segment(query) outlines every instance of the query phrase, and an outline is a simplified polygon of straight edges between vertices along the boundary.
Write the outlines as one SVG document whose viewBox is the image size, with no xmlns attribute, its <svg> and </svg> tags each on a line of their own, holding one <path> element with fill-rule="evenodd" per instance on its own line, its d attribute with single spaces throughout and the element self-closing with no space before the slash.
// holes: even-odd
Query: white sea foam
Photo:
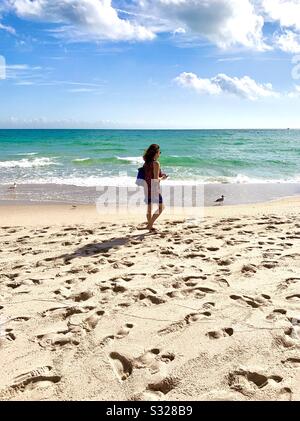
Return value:
<svg viewBox="0 0 300 421">
<path fill-rule="evenodd" d="M 271 179 L 273 178 L 264 179 L 266 178 L 251 177 L 241 174 L 236 175 L 238 176 L 232 177 L 228 177 L 226 181 L 227 182 L 234 184 L 267 184 L 274 183 L 272 184 L 281 183 L 281 184 L 288 183 L 300 183 L 300 174 L 295 175 L 292 177 L 281 178 L 277 178 Z"/>
<path fill-rule="evenodd" d="M 137 157 L 117 157 L 119 156 L 115 157 L 119 160 L 124 160 L 132 163 L 133 164 L 142 164 L 143 162 L 143 158 L 139 156 Z"/>
<path fill-rule="evenodd" d="M 23 178 L 22 180 L 18 180 L 18 184 L 49 184 L 66 185 L 82 187 L 102 187 L 107 186 L 136 187 L 136 178 L 125 175 L 113 176 L 110 177 L 106 176 L 74 176 L 58 177 L 54 176 L 35 178 Z M 191 179 L 180 179 L 176 178 L 163 181 L 162 186 L 174 186 L 179 185 L 184 186 L 215 184 L 285 184 L 289 183 L 291 184 L 300 183 L 300 174 L 294 178 L 280 179 L 272 179 L 252 178 L 241 174 L 235 177 L 199 177 Z M 5 181 L 4 184 L 8 184 Z"/>
<path fill-rule="evenodd" d="M 111 186 L 132 187 L 136 186 L 135 183 L 135 177 L 123 176 L 108 177 L 90 176 L 84 177 L 68 177 L 64 178 L 54 177 L 48 177 L 31 180 L 23 180 L 21 184 L 54 184 L 75 186 L 82 187 L 100 187 Z"/>
<path fill-rule="evenodd" d="M 0 168 L 25 168 L 42 167 L 52 165 L 58 165 L 54 160 L 49 158 L 43 157 L 39 158 L 29 159 L 25 158 L 20 160 L 6 161 L 0 161 Z"/>
<path fill-rule="evenodd" d="M 73 160 L 72 162 L 81 162 L 88 161 L 92 158 L 86 157 L 88 158 L 78 158 Z"/>
</svg>

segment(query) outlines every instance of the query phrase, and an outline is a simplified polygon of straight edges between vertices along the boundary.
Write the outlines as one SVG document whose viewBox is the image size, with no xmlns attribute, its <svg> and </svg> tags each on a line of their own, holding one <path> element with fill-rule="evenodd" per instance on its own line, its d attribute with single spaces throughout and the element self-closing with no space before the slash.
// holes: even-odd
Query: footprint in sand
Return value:
<svg viewBox="0 0 300 421">
<path fill-rule="evenodd" d="M 154 348 L 148 351 L 147 351 L 140 356 L 134 360 L 133 364 L 135 368 L 139 369 L 144 368 L 148 368 L 152 374 L 157 373 L 161 370 L 162 363 L 167 364 L 175 360 L 175 356 L 173 353 L 161 351 L 159 348 Z"/>
<path fill-rule="evenodd" d="M 246 264 L 245 266 L 244 264 L 241 270 L 242 273 L 249 276 L 249 275 L 253 274 L 257 272 L 257 267 L 253 264 Z"/>
<path fill-rule="evenodd" d="M 27 316 L 16 316 L 18 317 L 14 317 L 12 320 L 12 322 L 22 322 L 30 320 L 31 317 Z"/>
<path fill-rule="evenodd" d="M 157 382 L 149 383 L 147 387 L 147 390 L 158 392 L 160 392 L 164 395 L 166 395 L 167 394 L 178 386 L 180 382 L 180 380 L 174 377 L 167 377 Z"/>
<path fill-rule="evenodd" d="M 287 310 L 283 309 L 274 309 L 270 314 L 266 316 L 266 319 L 271 321 L 283 319 L 285 320 L 286 318 Z"/>
<path fill-rule="evenodd" d="M 285 348 L 292 348 L 299 347 L 299 341 L 300 337 L 299 333 L 300 333 L 297 326 L 292 326 L 285 329 L 284 330 L 284 334 L 276 337 L 275 340 L 279 345 Z"/>
<path fill-rule="evenodd" d="M 278 393 L 278 400 L 281 401 L 291 401 L 292 399 L 293 393 L 291 389 L 287 387 L 285 387 L 281 389 L 280 390 Z"/>
<path fill-rule="evenodd" d="M 114 284 L 112 290 L 115 293 L 123 293 L 127 291 L 127 288 L 123 285 L 118 284 Z"/>
<path fill-rule="evenodd" d="M 9 328 L 6 328 L 3 333 L 1 331 L 0 334 L 0 340 L 2 339 L 6 340 L 10 342 L 16 340 L 16 336 L 13 332 L 13 329 Z"/>
<path fill-rule="evenodd" d="M 54 373 L 53 367 L 49 366 L 43 366 L 22 374 L 18 376 L 13 379 L 13 383 L 8 387 L 7 392 L 11 393 L 12 392 L 24 392 L 28 386 L 31 390 L 34 387 L 46 387 L 53 384 L 59 383 L 62 377 Z"/>
<path fill-rule="evenodd" d="M 126 323 L 117 331 L 116 335 L 109 335 L 104 338 L 100 343 L 100 346 L 105 346 L 109 343 L 116 339 L 122 339 L 129 335 L 130 331 L 134 328 L 134 324 L 130 323 Z"/>
<path fill-rule="evenodd" d="M 300 300 L 300 294 L 293 294 L 295 295 L 287 296 L 286 298 L 287 300 L 299 302 Z"/>
<path fill-rule="evenodd" d="M 118 339 L 121 339 L 125 337 L 129 334 L 131 330 L 134 326 L 132 323 L 127 323 L 119 329 L 116 335 L 117 340 Z"/>
<path fill-rule="evenodd" d="M 210 339 L 218 339 L 227 337 L 233 335 L 234 331 L 232 328 L 224 328 L 224 329 L 217 331 L 211 331 L 206 334 L 209 338 Z"/>
<path fill-rule="evenodd" d="M 110 352 L 109 357 L 110 361 L 117 376 L 121 381 L 124 381 L 128 379 L 132 373 L 133 369 L 133 367 L 132 363 L 130 359 L 116 352 Z"/>
<path fill-rule="evenodd" d="M 60 307 L 54 307 L 46 310 L 42 313 L 41 314 L 42 317 L 48 317 L 60 319 L 66 319 L 71 316 L 77 314 L 79 314 L 86 313 L 96 308 L 93 306 L 86 306 L 82 307 L 78 306 Z"/>
<path fill-rule="evenodd" d="M 207 319 L 207 318 L 211 317 L 211 312 L 209 311 L 205 311 L 203 312 L 195 313 L 191 313 L 186 316 L 183 320 L 173 323 L 166 327 L 158 331 L 159 336 L 160 335 L 164 335 L 179 331 L 194 323 L 198 321 Z M 213 305 L 215 304 L 213 303 L 209 303 Z"/>
<path fill-rule="evenodd" d="M 150 293 L 146 290 L 143 290 L 145 291 L 139 293 L 137 297 L 137 298 L 145 303 L 145 305 L 149 305 L 153 304 L 157 305 L 162 304 L 166 302 L 166 299 L 163 298 L 159 296 L 154 295 Z"/>
<path fill-rule="evenodd" d="M 247 296 L 231 295 L 230 298 L 242 304 L 244 304 L 253 308 L 257 308 L 261 306 L 266 305 L 268 304 L 271 297 L 265 294 L 261 294 L 260 296 L 254 298 L 252 297 Z"/>
<path fill-rule="evenodd" d="M 241 369 L 236 371 L 229 373 L 228 378 L 228 384 L 230 388 L 235 390 L 247 396 L 251 395 L 255 390 L 264 388 L 271 379 L 277 383 L 282 382 L 283 378 L 277 375 L 267 376 L 261 373 L 253 371 Z"/>
<path fill-rule="evenodd" d="M 106 313 L 102 310 L 98 310 L 83 321 L 83 327 L 87 332 L 91 331 L 96 328 L 97 325 L 102 316 Z"/>
<path fill-rule="evenodd" d="M 196 286 L 197 287 L 193 287 L 185 289 L 180 290 L 180 293 L 184 296 L 193 296 L 194 298 L 201 299 L 205 297 L 207 293 L 208 294 L 212 294 L 216 292 L 216 291 L 208 287 Z M 169 292 L 168 295 L 170 294 Z"/>
<path fill-rule="evenodd" d="M 86 290 L 74 294 L 71 298 L 76 302 L 86 301 L 88 300 L 94 295 L 92 291 L 88 290 Z"/>
<path fill-rule="evenodd" d="M 224 269 L 219 269 L 218 272 L 221 272 L 221 275 L 218 276 L 226 275 L 230 275 L 231 274 L 231 270 L 227 268 L 222 268 Z"/>
<path fill-rule="evenodd" d="M 207 276 L 205 275 L 191 275 L 189 276 L 185 276 L 182 278 L 183 282 L 187 284 L 187 282 L 201 280 L 206 280 L 207 278 Z"/>
<path fill-rule="evenodd" d="M 276 261 L 262 261 L 261 265 L 265 268 L 270 269 L 272 269 L 276 267 L 277 265 L 278 267 L 278 262 Z"/>
<path fill-rule="evenodd" d="M 300 367 L 300 358 L 295 357 L 291 357 L 284 360 L 280 361 L 286 366 L 291 368 Z"/>
<path fill-rule="evenodd" d="M 224 278 L 221 278 L 219 277 L 223 275 L 216 275 L 216 281 L 221 287 L 225 287 L 226 288 L 230 287 L 230 285 L 228 281 Z"/>
<path fill-rule="evenodd" d="M 284 331 L 285 335 L 289 336 L 290 337 L 295 341 L 298 342 L 300 339 L 300 331 L 299 318 L 298 320 L 293 318 L 288 318 L 289 320 L 292 324 L 292 326 L 288 328 Z M 298 321 L 298 323 L 293 321 L 296 320 Z"/>
<path fill-rule="evenodd" d="M 278 290 L 282 290 L 286 289 L 291 285 L 295 284 L 300 281 L 300 278 L 287 278 L 287 279 L 279 284 L 277 288 Z"/>
<path fill-rule="evenodd" d="M 57 347 L 61 347 L 67 345 L 79 345 L 80 342 L 73 332 L 72 333 L 69 329 L 67 330 L 61 331 L 45 334 L 37 335 L 37 339 L 39 344 L 42 348 L 49 348 L 54 349 Z"/>
</svg>

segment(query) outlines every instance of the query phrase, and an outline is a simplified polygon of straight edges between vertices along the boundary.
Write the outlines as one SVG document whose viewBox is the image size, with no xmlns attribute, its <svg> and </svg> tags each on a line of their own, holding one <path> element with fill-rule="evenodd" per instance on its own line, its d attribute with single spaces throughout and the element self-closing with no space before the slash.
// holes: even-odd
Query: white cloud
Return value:
<svg viewBox="0 0 300 421">
<path fill-rule="evenodd" d="M 295 87 L 294 91 L 290 92 L 288 95 L 289 98 L 300 98 L 300 85 L 295 85 Z"/>
<path fill-rule="evenodd" d="M 288 53 L 299 53 L 300 51 L 300 0 L 262 0 L 262 6 L 267 17 L 273 21 L 278 22 L 282 29 L 282 34 L 274 36 L 274 44 L 280 49 Z"/>
<path fill-rule="evenodd" d="M 282 27 L 293 27 L 300 30 L 300 0 L 262 0 L 262 5 L 266 14 L 274 21 L 279 21 Z"/>
<path fill-rule="evenodd" d="M 68 37 L 72 39 L 106 40 L 136 40 L 140 41 L 153 39 L 158 33 L 167 32 L 193 39 L 205 39 L 223 49 L 227 49 L 233 46 L 241 46 L 257 50 L 264 50 L 268 48 L 264 42 L 263 33 L 264 18 L 250 0 L 152 0 L 118 1 L 114 3 L 110 0 L 7 0 L 12 10 L 21 18 L 55 23 L 59 25 L 52 34 L 58 37 Z M 116 9 L 115 4 L 122 5 L 122 10 Z"/>
<path fill-rule="evenodd" d="M 33 86 L 34 84 L 34 82 L 32 81 L 24 81 L 20 80 L 22 81 L 18 81 L 14 84 L 16 85 L 21 86 Z"/>
<path fill-rule="evenodd" d="M 87 128 L 85 129 L 116 128 L 122 128 L 126 127 L 130 128 L 132 126 L 130 124 L 116 121 L 105 120 L 91 121 L 83 121 L 78 118 L 62 119 L 50 120 L 46 117 L 30 118 L 24 118 L 12 116 L 6 119 L 0 118 L 0 128 L 13 128 L 24 129 L 28 128 L 43 129 L 41 128 L 49 129 L 53 129 L 62 128 L 66 129 L 75 128 L 80 129 Z"/>
<path fill-rule="evenodd" d="M 10 26 L 5 25 L 1 23 L 0 24 L 0 30 L 3 30 L 13 35 L 16 35 L 16 32 L 14 28 Z"/>
<path fill-rule="evenodd" d="M 279 35 L 275 38 L 275 40 L 277 47 L 281 49 L 283 51 L 290 53 L 299 53 L 300 51 L 300 34 L 296 34 L 295 32 L 288 30 L 286 30 L 283 34 Z"/>
<path fill-rule="evenodd" d="M 7 69 L 10 70 L 29 70 L 30 68 L 30 66 L 26 64 L 17 64 L 13 65 L 7 65 Z"/>
<path fill-rule="evenodd" d="M 27 81 L 32 78 L 40 76 L 42 71 L 43 70 L 41 66 L 33 66 L 26 64 L 7 64 L 6 67 L 6 79 L 9 80 L 14 80 L 18 82 L 20 84 L 19 82 L 23 82 Z"/>
<path fill-rule="evenodd" d="M 230 94 L 242 98 L 254 101 L 261 98 L 272 97 L 279 97 L 278 93 L 274 91 L 272 85 L 268 83 L 266 84 L 261 84 L 252 79 L 248 75 L 241 78 L 231 77 L 224 74 L 220 74 L 210 79 L 206 79 L 200 78 L 193 73 L 189 73 L 183 72 L 174 81 L 180 85 L 187 88 L 191 88 L 201 94 L 218 95 L 223 94 Z"/>
<path fill-rule="evenodd" d="M 173 35 L 174 42 L 179 42 L 183 45 L 196 45 L 206 41 L 224 50 L 241 47 L 259 51 L 264 51 L 276 47 L 286 52 L 291 53 L 299 52 L 300 46 L 300 0 L 2 0 L 6 6 L 0 6 L 0 14 L 8 10 L 12 11 L 20 18 L 57 24 L 48 29 L 52 36 L 75 41 L 97 41 L 101 40 L 122 41 L 140 41 L 151 40 L 161 33 L 168 33 Z M 277 28 L 270 34 L 264 33 L 264 25 L 266 21 L 276 22 Z M 13 28 L 0 23 L 0 28 L 11 33 L 15 33 Z M 278 34 L 278 23 L 283 31 Z M 265 42 L 268 37 L 269 45 Z"/>
<path fill-rule="evenodd" d="M 244 58 L 242 57 L 228 57 L 224 58 L 221 58 L 216 61 L 218 62 L 235 62 L 244 60 Z"/>
<path fill-rule="evenodd" d="M 60 28 L 60 35 L 65 36 L 69 35 L 77 38 L 118 40 L 152 40 L 156 35 L 150 30 L 138 23 L 119 18 L 117 11 L 112 6 L 111 0 L 9 0 L 11 6 L 17 15 L 21 18 L 51 22 L 66 25 Z"/>
<path fill-rule="evenodd" d="M 173 31 L 179 27 L 184 29 L 187 34 L 196 35 L 207 39 L 218 46 L 225 49 L 234 45 L 238 45 L 259 50 L 263 50 L 267 48 L 263 41 L 263 30 L 264 21 L 263 17 L 257 14 L 255 9 L 250 0 L 140 0 L 141 7 L 154 15 L 163 19 L 167 22 L 166 27 L 172 27 Z"/>
<path fill-rule="evenodd" d="M 198 76 L 193 73 L 182 72 L 179 76 L 175 78 L 175 82 L 177 82 L 180 86 L 184 87 L 191 88 L 197 91 L 198 93 L 203 94 L 217 95 L 221 93 L 221 88 L 216 84 L 212 82 L 212 80 L 206 78 L 206 79 L 201 78 L 197 77 Z"/>
<path fill-rule="evenodd" d="M 51 79 L 51 68 L 43 68 L 39 66 L 33 66 L 26 64 L 10 64 L 6 66 L 7 80 L 12 81 L 15 86 L 20 86 L 24 87 L 28 86 L 51 87 L 58 87 L 70 93 L 101 93 L 105 84 L 105 81 L 89 81 L 87 82 L 83 81 L 59 80 Z M 46 72 L 49 70 L 50 74 Z"/>
<path fill-rule="evenodd" d="M 69 89 L 68 92 L 73 93 L 89 93 L 94 92 L 94 90 L 90 88 L 76 88 L 72 89 Z"/>
</svg>

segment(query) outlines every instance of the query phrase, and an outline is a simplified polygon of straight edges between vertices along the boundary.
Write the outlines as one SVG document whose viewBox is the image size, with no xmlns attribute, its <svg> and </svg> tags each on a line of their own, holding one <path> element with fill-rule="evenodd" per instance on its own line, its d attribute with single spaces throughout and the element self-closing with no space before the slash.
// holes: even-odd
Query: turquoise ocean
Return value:
<svg viewBox="0 0 300 421">
<path fill-rule="evenodd" d="M 111 185 L 130 185 L 134 182 L 138 168 L 142 163 L 142 154 L 150 143 L 159 143 L 162 152 L 160 161 L 163 169 L 169 176 L 169 183 L 244 184 L 259 183 L 300 183 L 300 130 L 0 130 L 0 185 L 11 185 L 14 181 L 19 185 L 40 185 L 47 184 L 65 186 L 89 187 Z"/>
</svg>

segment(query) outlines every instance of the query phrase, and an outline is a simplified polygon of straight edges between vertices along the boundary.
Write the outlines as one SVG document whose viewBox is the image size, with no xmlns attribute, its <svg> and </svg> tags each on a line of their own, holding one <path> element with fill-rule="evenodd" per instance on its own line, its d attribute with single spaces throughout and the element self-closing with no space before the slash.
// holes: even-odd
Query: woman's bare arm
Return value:
<svg viewBox="0 0 300 421">
<path fill-rule="evenodd" d="M 154 179 L 159 181 L 164 180 L 168 177 L 165 174 L 161 176 L 160 165 L 159 163 L 155 161 L 154 164 L 154 168 L 153 166 L 154 172 Z"/>
<path fill-rule="evenodd" d="M 160 172 L 160 165 L 159 163 L 155 161 L 153 164 L 154 178 L 156 180 L 160 180 L 160 176 L 159 178 Z"/>
</svg>

